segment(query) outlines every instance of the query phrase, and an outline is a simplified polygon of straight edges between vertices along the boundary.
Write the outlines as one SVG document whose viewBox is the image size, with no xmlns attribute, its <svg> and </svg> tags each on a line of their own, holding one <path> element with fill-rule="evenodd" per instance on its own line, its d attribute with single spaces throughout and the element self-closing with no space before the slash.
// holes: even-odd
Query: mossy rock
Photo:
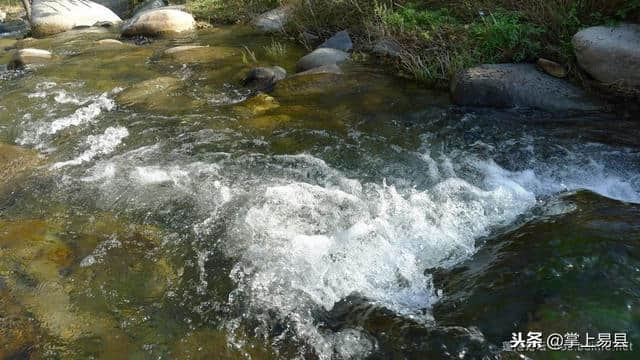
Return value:
<svg viewBox="0 0 640 360">
<path fill-rule="evenodd" d="M 233 107 L 233 111 L 241 117 L 248 117 L 253 116 L 267 112 L 267 111 L 279 108 L 280 106 L 276 99 L 266 94 L 259 94 Z"/>
<path fill-rule="evenodd" d="M 164 51 L 165 56 L 166 56 L 174 61 L 182 63 L 205 63 L 232 58 L 238 55 L 238 53 L 235 49 L 227 47 L 216 47 L 192 45 L 184 45 L 171 48 Z"/>
<path fill-rule="evenodd" d="M 184 83 L 179 79 L 171 77 L 163 76 L 157 78 L 141 82 L 132 86 L 116 96 L 116 101 L 121 105 L 161 112 L 177 113 L 186 111 L 197 106 L 199 102 L 181 93 Z"/>
</svg>

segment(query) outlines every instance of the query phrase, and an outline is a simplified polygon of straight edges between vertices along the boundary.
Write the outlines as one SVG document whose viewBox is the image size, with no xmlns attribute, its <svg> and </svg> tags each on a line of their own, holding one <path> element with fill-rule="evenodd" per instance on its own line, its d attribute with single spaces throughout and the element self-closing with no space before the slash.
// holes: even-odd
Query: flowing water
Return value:
<svg viewBox="0 0 640 360">
<path fill-rule="evenodd" d="M 194 38 L 100 47 L 94 40 L 115 37 L 106 30 L 73 31 L 43 40 L 20 40 L 16 45 L 49 49 L 57 56 L 51 64 L 22 71 L 0 71 L 0 188 L 0 355 L 10 358 L 255 359 L 519 358 L 501 350 L 513 331 L 574 332 L 626 332 L 631 342 L 640 345 L 640 125 L 611 115 L 560 117 L 531 111 L 465 109 L 451 105 L 445 93 L 430 91 L 366 65 L 347 65 L 345 74 L 295 79 L 268 96 L 254 94 L 238 85 L 241 74 L 257 64 L 283 66 L 291 71 L 304 50 L 288 42 L 286 55 L 267 50 L 273 41 L 242 27 L 221 27 L 201 32 Z M 637 359 L 635 352 L 525 353 L 529 358 Z M 209 45 L 212 53 L 175 59 L 162 51 L 185 42 Z M 10 52 L 0 50 L 0 64 L 7 64 Z M 3 38 L 2 47 L 15 45 L 15 39 Z"/>
</svg>

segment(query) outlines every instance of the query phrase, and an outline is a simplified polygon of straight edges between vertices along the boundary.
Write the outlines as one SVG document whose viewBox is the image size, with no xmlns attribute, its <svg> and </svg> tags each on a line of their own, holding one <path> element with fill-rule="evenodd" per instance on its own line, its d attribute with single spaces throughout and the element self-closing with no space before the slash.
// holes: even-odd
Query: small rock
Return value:
<svg viewBox="0 0 640 360">
<path fill-rule="evenodd" d="M 161 8 L 142 12 L 136 15 L 131 19 L 126 22 L 123 26 L 122 31 L 122 36 L 137 36 L 137 35 L 154 37 L 186 32 L 194 31 L 196 27 L 196 23 L 192 15 L 186 12 L 175 9 Z"/>
<path fill-rule="evenodd" d="M 339 64 L 345 61 L 349 58 L 349 54 L 341 50 L 329 48 L 318 48 L 300 59 L 296 65 L 296 71 L 301 72 L 325 65 L 334 65 Z"/>
<path fill-rule="evenodd" d="M 591 98 L 581 89 L 565 81 L 547 75 L 537 70 L 534 64 L 488 64 L 464 70 L 453 79 L 451 85 L 451 93 L 455 102 L 460 105 L 499 107 L 503 108 L 516 107 L 527 107 L 545 110 L 566 112 L 573 111 L 603 111 L 603 105 Z"/>
<path fill-rule="evenodd" d="M 579 65 L 594 78 L 604 83 L 620 83 L 632 86 L 640 86 L 640 25 L 632 24 L 624 24 L 616 26 L 598 26 L 585 29 L 579 32 L 573 37 L 572 42 Z"/>
<path fill-rule="evenodd" d="M 403 50 L 400 44 L 396 41 L 392 39 L 383 39 L 378 41 L 373 48 L 373 53 L 379 56 L 395 57 L 399 57 Z"/>
<path fill-rule="evenodd" d="M 127 45 L 118 40 L 114 39 L 102 39 L 102 40 L 95 41 L 97 45 L 105 47 L 107 46 L 114 47 L 126 46 Z"/>
<path fill-rule="evenodd" d="M 291 6 L 282 6 L 264 13 L 260 15 L 252 21 L 252 25 L 262 32 L 266 33 L 283 31 L 283 29 L 293 9 Z"/>
<path fill-rule="evenodd" d="M 37 36 L 45 36 L 67 31 L 75 27 L 84 26 L 91 26 L 100 22 L 110 22 L 116 24 L 121 22 L 120 17 L 107 8 L 94 2 L 86 0 L 79 1 L 73 0 L 33 0 L 32 7 L 32 27 L 33 33 Z"/>
<path fill-rule="evenodd" d="M 233 107 L 233 111 L 241 117 L 249 117 L 258 115 L 277 108 L 280 106 L 276 99 L 266 94 L 259 94 Z"/>
<path fill-rule="evenodd" d="M 8 65 L 8 69 L 19 69 L 23 68 L 28 65 L 35 64 L 42 64 L 50 62 L 52 59 L 52 54 L 48 51 L 40 49 L 27 48 L 25 49 L 20 49 L 15 51 L 9 64 Z"/>
<path fill-rule="evenodd" d="M 286 70 L 278 66 L 272 67 L 261 67 L 255 68 L 250 71 L 242 82 L 243 86 L 251 88 L 257 91 L 270 91 L 277 82 L 285 78 L 287 74 Z"/>
<path fill-rule="evenodd" d="M 198 30 L 204 30 L 213 28 L 213 26 L 211 23 L 204 21 L 197 21 L 196 26 Z"/>
<path fill-rule="evenodd" d="M 567 75 L 567 68 L 562 65 L 553 61 L 541 58 L 536 63 L 538 67 L 548 74 L 558 78 L 565 78 Z"/>
<path fill-rule="evenodd" d="M 351 39 L 347 31 L 344 30 L 337 33 L 320 45 L 319 48 L 327 48 L 340 50 L 346 52 L 350 52 L 353 48 L 353 44 Z"/>
</svg>

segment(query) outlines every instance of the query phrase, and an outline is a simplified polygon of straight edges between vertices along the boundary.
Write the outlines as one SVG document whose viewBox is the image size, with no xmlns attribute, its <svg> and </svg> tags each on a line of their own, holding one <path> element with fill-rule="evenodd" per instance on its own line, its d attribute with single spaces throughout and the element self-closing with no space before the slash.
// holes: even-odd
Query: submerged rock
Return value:
<svg viewBox="0 0 640 360">
<path fill-rule="evenodd" d="M 293 9 L 291 6 L 282 6 L 264 13 L 260 15 L 252 21 L 252 25 L 261 31 L 266 33 L 283 31 L 283 29 Z"/>
<path fill-rule="evenodd" d="M 640 338 L 636 327 L 640 298 L 637 292 L 637 270 L 640 265 L 640 227 L 637 220 L 640 216 L 640 205 L 615 201 L 586 191 L 564 197 L 561 204 L 554 204 L 552 214 L 561 209 L 566 209 L 558 215 L 548 215 L 488 240 L 472 258 L 451 268 L 433 270 L 435 287 L 443 290 L 443 297 L 434 307 L 434 317 L 440 325 L 477 326 L 492 344 L 499 345 L 510 339 L 513 332 L 539 331 L 560 333 L 575 332 L 580 334 L 597 333 L 599 329 L 629 329 L 629 340 L 635 345 Z"/>
<path fill-rule="evenodd" d="M 451 82 L 451 93 L 454 101 L 461 105 L 499 107 L 503 108 L 516 107 L 528 107 L 551 111 L 604 111 L 604 106 L 589 96 L 581 89 L 565 81 L 552 77 L 537 70 L 534 64 L 487 64 L 465 70 L 458 74 Z"/>
<path fill-rule="evenodd" d="M 79 26 L 92 26 L 96 23 L 106 21 L 116 24 L 121 22 L 120 17 L 104 6 L 88 0 L 34 0 L 32 7 L 32 27 L 34 35 L 39 36 L 46 36 L 66 31 Z"/>
<path fill-rule="evenodd" d="M 319 48 L 328 48 L 340 50 L 346 52 L 350 52 L 353 48 L 353 44 L 348 32 L 344 30 L 337 33 L 320 45 Z"/>
<path fill-rule="evenodd" d="M 131 107 L 165 113 L 181 113 L 190 111 L 195 107 L 202 106 L 202 102 L 198 101 L 183 93 L 184 83 L 179 79 L 165 76 L 141 82 L 136 84 L 122 92 L 116 96 L 116 101 L 120 104 Z"/>
<path fill-rule="evenodd" d="M 616 26 L 598 26 L 585 29 L 579 32 L 573 37 L 572 42 L 579 65 L 592 76 L 599 81 L 606 83 L 619 83 L 630 86 L 640 87 L 640 25 L 632 24 L 623 24 Z"/>
<path fill-rule="evenodd" d="M 266 112 L 280 107 L 280 106 L 276 99 L 266 94 L 259 94 L 233 107 L 234 112 L 243 117 L 248 117 L 258 115 Z"/>
<path fill-rule="evenodd" d="M 96 41 L 96 44 L 103 47 L 120 47 L 127 46 L 127 45 L 118 40 L 114 39 L 104 39 Z"/>
<path fill-rule="evenodd" d="M 20 49 L 15 51 L 8 65 L 8 69 L 19 69 L 23 68 L 28 65 L 37 64 L 44 64 L 50 62 L 53 58 L 51 53 L 49 51 L 40 49 L 27 48 L 25 49 Z"/>
<path fill-rule="evenodd" d="M 215 47 L 195 45 L 182 45 L 165 50 L 164 54 L 175 60 L 184 63 L 201 63 L 230 58 L 237 55 L 237 51 L 232 48 L 224 47 Z"/>
<path fill-rule="evenodd" d="M 193 31 L 196 29 L 196 23 L 192 15 L 186 12 L 177 9 L 167 8 L 160 8 L 139 13 L 129 20 L 123 25 L 122 32 L 123 36 L 149 36 L 153 37 L 169 35 Z"/>
<path fill-rule="evenodd" d="M 277 82 L 286 78 L 287 73 L 284 68 L 277 66 L 271 67 L 259 67 L 251 70 L 242 81 L 242 85 L 258 91 L 270 91 Z"/>
<path fill-rule="evenodd" d="M 336 65 L 344 62 L 349 58 L 349 54 L 341 50 L 329 48 L 318 48 L 300 59 L 296 65 L 296 71 L 301 72 L 322 66 L 329 65 Z"/>
<path fill-rule="evenodd" d="M 36 151 L 29 149 L 27 149 L 17 146 L 0 143 L 0 184 L 17 177 L 24 172 L 37 166 L 41 163 L 41 159 Z"/>
<path fill-rule="evenodd" d="M 120 103 L 124 105 L 147 104 L 152 105 L 156 103 L 159 98 L 169 96 L 170 93 L 182 87 L 183 85 L 181 80 L 173 77 L 159 77 L 154 79 L 149 80 L 138 83 L 117 95 L 116 100 Z"/>
</svg>

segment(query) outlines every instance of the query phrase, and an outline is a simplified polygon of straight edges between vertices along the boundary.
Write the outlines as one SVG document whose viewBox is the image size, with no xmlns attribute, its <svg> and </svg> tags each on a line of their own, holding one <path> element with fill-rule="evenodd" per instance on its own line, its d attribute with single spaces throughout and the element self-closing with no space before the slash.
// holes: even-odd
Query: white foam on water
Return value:
<svg viewBox="0 0 640 360">
<path fill-rule="evenodd" d="M 394 185 L 362 183 L 348 178 L 337 179 L 339 172 L 327 166 L 322 160 L 305 155 L 306 159 L 298 156 L 296 160 L 317 165 L 307 171 L 334 178 L 333 185 L 320 185 L 294 181 L 280 185 L 267 186 L 246 213 L 229 231 L 235 239 L 225 245 L 228 255 L 239 260 L 230 274 L 238 286 L 230 298 L 242 300 L 255 315 L 267 309 L 273 311 L 311 345 L 320 358 L 329 358 L 337 351 L 349 358 L 352 351 L 360 356 L 375 345 L 355 329 L 345 329 L 345 333 L 324 334 L 318 330 L 310 313 L 315 307 L 330 311 L 336 303 L 350 295 L 358 295 L 401 315 L 425 322 L 432 321 L 428 309 L 438 298 L 424 269 L 456 263 L 475 252 L 475 238 L 488 234 L 492 226 L 507 224 L 536 204 L 536 196 L 492 166 L 485 167 L 487 182 L 477 186 L 455 177 L 444 179 L 428 190 L 398 189 Z"/>
<path fill-rule="evenodd" d="M 70 115 L 58 118 L 51 122 L 43 121 L 30 125 L 16 141 L 22 145 L 36 145 L 36 147 L 43 147 L 47 146 L 43 142 L 46 138 L 70 127 L 77 126 L 94 122 L 104 111 L 111 111 L 116 107 L 115 102 L 109 98 L 108 92 L 101 95 L 85 101 L 74 99 L 66 95 L 56 99 L 65 103 L 83 104 Z"/>
<path fill-rule="evenodd" d="M 53 170 L 68 166 L 80 165 L 81 164 L 93 160 L 96 156 L 109 154 L 115 151 L 116 147 L 122 143 L 123 139 L 129 136 L 129 133 L 127 129 L 123 127 L 108 127 L 102 135 L 92 135 L 87 138 L 86 142 L 87 150 L 77 157 L 71 160 L 56 163 L 52 165 Z"/>
</svg>

